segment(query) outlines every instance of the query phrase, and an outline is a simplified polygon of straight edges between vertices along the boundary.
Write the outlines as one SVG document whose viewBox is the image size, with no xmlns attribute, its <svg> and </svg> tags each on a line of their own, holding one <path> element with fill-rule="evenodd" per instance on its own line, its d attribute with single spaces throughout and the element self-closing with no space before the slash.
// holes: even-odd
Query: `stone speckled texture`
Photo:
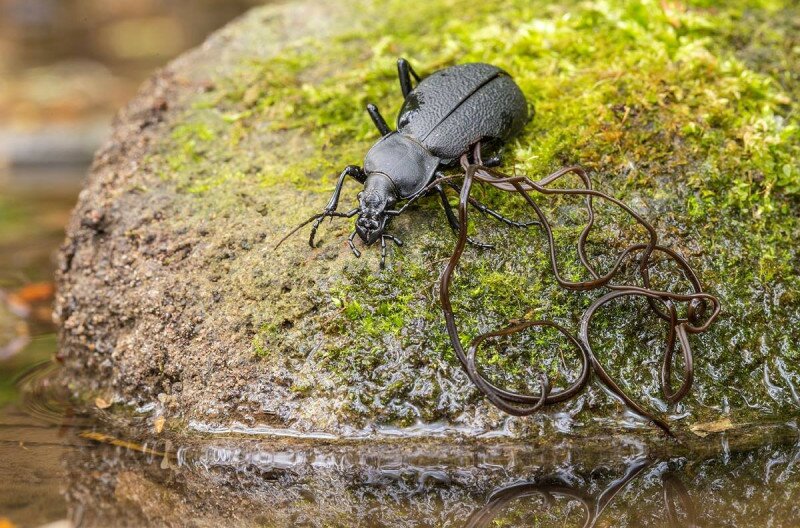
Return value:
<svg viewBox="0 0 800 528">
<path fill-rule="evenodd" d="M 559 7 L 542 2 L 468 2 L 441 0 L 410 11 L 402 4 L 295 2 L 255 9 L 155 75 L 117 118 L 112 139 L 99 152 L 68 229 L 61 256 L 56 312 L 61 324 L 61 354 L 69 382 L 79 398 L 102 394 L 121 404 L 148 405 L 173 428 L 255 427 L 349 434 L 437 431 L 442 427 L 472 435 L 495 431 L 513 436 L 599 433 L 618 430 L 659 436 L 647 423 L 628 414 L 594 383 L 581 398 L 527 419 L 507 419 L 476 393 L 461 372 L 447 342 L 437 301 L 437 277 L 455 242 L 434 199 L 398 219 L 392 228 L 407 244 L 391 253 L 389 270 L 378 272 L 378 250 L 371 248 L 355 260 L 344 241 L 352 226 L 345 220 L 323 225 L 320 249 L 309 249 L 305 230 L 276 251 L 272 246 L 294 225 L 322 207 L 342 166 L 359 162 L 377 136 L 363 107 L 376 101 L 391 123 L 401 101 L 394 60 L 406 55 L 422 75 L 447 65 L 473 61 L 494 63 L 513 74 L 538 114 L 504 153 L 505 168 L 540 175 L 572 162 L 587 166 L 597 188 L 624 199 L 655 224 L 664 242 L 689 257 L 708 290 L 722 297 L 724 312 L 712 330 L 695 340 L 696 383 L 694 393 L 675 409 L 667 409 L 657 390 L 662 328 L 641 303 L 618 303 L 596 317 L 595 346 L 606 366 L 640 402 L 669 415 L 681 436 L 693 425 L 730 418 L 733 427 L 795 419 L 798 413 L 800 295 L 796 243 L 799 226 L 797 9 L 767 4 L 732 4 L 724 9 L 697 3 L 678 8 L 653 2 L 568 3 Z M 469 336 L 523 316 L 550 317 L 572 328 L 597 293 L 576 294 L 560 291 L 547 270 L 545 238 L 537 231 L 512 231 L 477 218 L 476 236 L 499 244 L 496 251 L 466 253 L 454 300 Z M 534 335 L 535 353 L 508 357 L 488 350 L 486 360 L 496 378 L 522 387 L 544 367 L 557 383 L 575 364 L 551 335 Z M 596 232 L 592 253 L 601 263 L 638 234 L 608 209 Z M 545 204 L 563 224 L 555 232 L 560 247 L 572 247 L 582 217 L 565 201 Z M 518 201 L 485 191 L 479 196 L 512 216 L 526 215 Z M 569 278 L 581 276 L 573 255 L 563 263 Z M 680 290 L 681 278 L 664 269 L 663 283 Z M 343 208 L 355 200 L 356 185 L 346 187 Z"/>
</svg>

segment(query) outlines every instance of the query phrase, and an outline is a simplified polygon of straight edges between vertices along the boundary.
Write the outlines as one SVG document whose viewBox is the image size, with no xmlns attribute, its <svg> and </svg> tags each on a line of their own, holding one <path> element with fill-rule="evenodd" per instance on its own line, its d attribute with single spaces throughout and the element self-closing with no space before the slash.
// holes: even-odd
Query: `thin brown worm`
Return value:
<svg viewBox="0 0 800 528">
<path fill-rule="evenodd" d="M 575 166 L 563 168 L 536 182 L 524 176 L 510 176 L 483 166 L 478 142 L 472 152 L 472 162 L 466 153 L 460 160 L 464 173 L 459 195 L 458 215 L 460 228 L 455 248 L 440 277 L 440 299 L 448 334 L 456 356 L 470 379 L 491 403 L 507 413 L 518 416 L 530 415 L 545 406 L 564 401 L 578 394 L 589 381 L 589 366 L 601 381 L 634 412 L 648 419 L 668 434 L 672 435 L 667 423 L 630 398 L 605 370 L 593 352 L 590 340 L 590 324 L 596 312 L 610 301 L 624 297 L 643 297 L 657 316 L 668 324 L 665 353 L 660 379 L 664 396 L 670 404 L 677 403 L 689 393 L 694 377 L 693 357 L 688 335 L 702 332 L 708 329 L 720 312 L 720 303 L 715 296 L 703 292 L 698 277 L 685 258 L 673 250 L 659 244 L 655 229 L 642 217 L 621 201 L 592 188 L 590 179 L 583 169 Z M 474 181 L 490 185 L 502 191 L 518 193 L 534 211 L 547 238 L 551 268 L 558 284 L 568 290 L 586 291 L 605 287 L 610 291 L 598 299 L 583 313 L 577 338 L 559 324 L 547 320 L 523 321 L 499 330 L 479 335 L 472 340 L 466 353 L 461 342 L 451 300 L 453 276 L 467 243 L 468 205 L 475 202 L 470 195 Z M 539 373 L 539 389 L 528 394 L 507 390 L 493 384 L 482 375 L 477 364 L 477 350 L 486 340 L 518 333 L 533 327 L 553 327 L 576 349 L 581 366 L 579 376 L 564 389 L 553 389 L 546 374 Z M 547 195 L 575 195 L 584 197 L 588 219 L 578 239 L 577 250 L 580 262 L 590 275 L 592 280 L 577 282 L 565 280 L 559 273 L 555 243 L 551 225 L 543 211 L 531 196 L 531 192 Z M 610 270 L 602 276 L 591 264 L 586 254 L 586 242 L 594 224 L 593 197 L 610 202 L 626 212 L 647 234 L 648 242 L 630 245 L 620 252 Z M 661 253 L 673 260 L 691 285 L 693 293 L 679 294 L 651 288 L 650 269 L 654 253 Z M 624 262 L 634 255 L 638 255 L 642 286 L 611 282 L 618 276 Z M 677 343 L 681 348 L 683 363 L 683 379 L 677 389 L 672 388 L 672 366 Z M 582 188 L 553 188 L 547 187 L 568 174 L 576 174 L 583 184 Z M 686 305 L 685 317 L 679 316 L 677 305 Z"/>
</svg>

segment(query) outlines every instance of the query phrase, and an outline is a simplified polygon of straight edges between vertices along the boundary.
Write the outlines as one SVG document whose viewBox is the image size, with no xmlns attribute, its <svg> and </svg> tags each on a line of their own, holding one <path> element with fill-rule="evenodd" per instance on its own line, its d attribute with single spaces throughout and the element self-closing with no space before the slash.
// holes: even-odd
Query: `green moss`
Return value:
<svg viewBox="0 0 800 528">
<path fill-rule="evenodd" d="M 236 211 L 248 206 L 240 188 L 249 185 L 249 193 L 310 195 L 272 218 L 273 237 L 320 208 L 343 165 L 358 163 L 377 136 L 364 109 L 367 102 L 377 102 L 389 120 L 402 101 L 394 69 L 397 56 L 407 56 L 421 74 L 464 61 L 487 61 L 511 72 L 537 111 L 534 120 L 504 151 L 505 169 L 537 176 L 576 162 L 589 168 L 596 187 L 628 202 L 648 218 L 656 219 L 667 243 L 690 257 L 708 289 L 721 296 L 726 313 L 713 330 L 696 341 L 706 363 L 722 366 L 713 385 L 750 387 L 771 358 L 767 350 L 781 350 L 785 357 L 800 355 L 794 343 L 784 344 L 780 329 L 797 324 L 800 281 L 795 240 L 800 233 L 800 134 L 796 26 L 799 10 L 767 2 L 665 4 L 654 1 L 565 2 L 558 5 L 542 1 L 426 2 L 411 10 L 400 0 L 380 3 L 360 2 L 345 34 L 296 42 L 277 57 L 247 58 L 214 80 L 214 89 L 200 95 L 149 165 L 206 211 Z M 408 244 L 392 251 L 390 270 L 377 272 L 375 251 L 366 250 L 363 260 L 346 264 L 352 256 L 327 250 L 341 273 L 310 288 L 322 323 L 305 331 L 323 334 L 321 369 L 347 389 L 354 413 L 371 398 L 415 402 L 424 414 L 448 414 L 430 402 L 440 389 L 441 366 L 456 363 L 442 327 L 436 280 L 454 242 L 435 204 L 424 204 L 396 223 L 395 230 Z M 484 220 L 471 227 L 476 237 L 498 243 L 496 252 L 467 251 L 452 296 L 466 338 L 521 317 L 547 317 L 572 326 L 596 295 L 563 292 L 553 281 L 541 232 L 509 230 Z M 596 319 L 598 342 L 619 344 L 606 358 L 631 381 L 652 354 L 638 338 L 658 328 L 657 322 L 637 321 L 638 314 L 615 304 Z M 615 250 L 642 236 L 621 216 L 610 215 L 593 231 L 591 251 L 602 267 L 611 261 Z M 549 341 L 530 338 L 550 356 L 507 356 L 486 351 L 486 364 L 525 377 L 524 364 L 556 374 L 555 356 L 569 354 Z M 554 233 L 559 249 L 572 248 L 584 218 L 573 203 L 541 199 L 542 205 L 559 224 Z M 257 355 L 266 355 L 287 332 L 280 325 L 284 314 L 267 305 L 253 344 Z M 388 342 L 402 342 L 405 359 L 431 387 L 423 391 L 408 372 L 395 378 L 387 352 Z M 529 215 L 521 201 L 498 192 L 476 189 L 476 196 L 514 217 Z M 562 276 L 572 281 L 587 278 L 575 255 L 566 253 L 558 259 Z M 707 410 L 730 403 L 720 390 L 699 391 L 696 402 Z M 768 398 L 755 387 L 733 398 Z M 343 223 L 322 235 L 335 240 L 348 226 Z M 663 280 L 678 289 L 684 284 L 674 271 Z M 616 323 L 629 325 L 626 339 L 614 333 Z M 397 407 L 386 415 L 404 421 L 409 416 Z M 783 298 L 773 309 L 763 307 L 783 291 Z M 342 200 L 349 205 L 356 191 L 349 186 Z"/>
<path fill-rule="evenodd" d="M 256 335 L 253 339 L 253 350 L 256 356 L 262 358 L 267 358 L 270 354 L 269 349 L 265 346 L 264 341 L 264 336 L 268 336 L 275 333 L 275 329 L 268 326 L 263 328 L 262 328 L 260 333 Z"/>
<path fill-rule="evenodd" d="M 364 314 L 364 310 L 360 304 L 356 300 L 347 304 L 344 310 L 346 317 L 351 320 L 357 320 L 361 318 Z"/>
<path fill-rule="evenodd" d="M 381 25 L 327 42 L 306 42 L 281 60 L 264 66 L 263 89 L 251 119 L 266 119 L 274 128 L 302 130 L 311 136 L 320 155 L 304 161 L 287 176 L 293 183 L 315 169 L 329 171 L 360 158 L 375 136 L 363 110 L 366 101 L 378 101 L 386 108 L 396 108 L 399 102 L 392 59 L 403 49 L 423 71 L 457 61 L 490 60 L 511 70 L 538 110 L 538 116 L 509 155 L 525 173 L 539 174 L 567 160 L 576 160 L 609 175 L 630 172 L 623 186 L 652 196 L 652 189 L 677 178 L 689 218 L 699 224 L 734 217 L 752 221 L 747 249 L 767 278 L 789 270 L 791 255 L 784 249 L 761 254 L 764 237 L 774 237 L 776 225 L 794 226 L 796 207 L 784 201 L 799 197 L 800 181 L 793 162 L 798 156 L 798 125 L 792 117 L 790 97 L 772 77 L 747 67 L 724 41 L 733 37 L 747 7 L 667 13 L 654 3 L 594 4 L 545 8 L 525 2 L 507 3 L 486 23 L 479 17 L 456 21 L 435 7 L 426 12 L 430 36 L 405 35 L 395 27 L 394 4 L 383 8 L 382 20 L 392 21 L 391 31 Z M 370 60 L 366 65 L 356 52 L 374 38 Z M 322 82 L 304 83 L 303 77 L 319 76 L 321 67 L 327 68 Z M 633 160 L 657 170 L 629 169 Z M 331 164 L 327 156 L 334 144 L 336 162 Z M 278 173 L 267 181 L 284 180 L 288 173 Z M 786 229 L 782 243 L 796 230 Z M 511 21 L 519 21 L 511 32 Z"/>
</svg>

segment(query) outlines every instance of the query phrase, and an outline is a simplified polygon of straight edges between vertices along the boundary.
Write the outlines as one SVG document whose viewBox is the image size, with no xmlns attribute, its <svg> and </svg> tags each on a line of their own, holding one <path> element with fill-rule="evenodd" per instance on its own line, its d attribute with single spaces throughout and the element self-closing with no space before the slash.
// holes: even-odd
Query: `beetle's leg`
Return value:
<svg viewBox="0 0 800 528">
<path fill-rule="evenodd" d="M 483 214 L 490 216 L 501 222 L 502 222 L 512 227 L 525 228 L 539 224 L 538 220 L 527 221 L 521 222 L 513 220 L 490 208 L 476 199 L 470 196 L 469 199 L 469 203 L 475 207 L 479 211 Z M 452 182 L 447 182 L 447 184 L 460 193 L 462 187 Z"/>
<path fill-rule="evenodd" d="M 334 211 L 337 209 L 343 184 L 347 176 L 351 177 L 362 184 L 366 181 L 366 175 L 360 167 L 355 165 L 348 165 L 342 172 L 339 177 L 332 195 L 324 209 L 325 212 Z"/>
<path fill-rule="evenodd" d="M 381 236 L 381 254 L 380 269 L 385 269 L 385 263 L 387 251 L 386 239 L 388 239 L 395 243 L 396 245 L 401 246 L 403 245 L 403 242 L 398 238 L 392 235 L 383 233 Z"/>
<path fill-rule="evenodd" d="M 318 228 L 322 222 L 326 217 L 337 217 L 350 218 L 354 216 L 360 212 L 360 208 L 356 208 L 345 213 L 341 213 L 336 211 L 324 212 L 318 215 L 312 226 L 309 239 L 309 243 L 312 248 L 316 247 L 314 241 Z"/>
<path fill-rule="evenodd" d="M 493 168 L 500 166 L 502 163 L 501 157 L 498 155 L 494 155 L 488 159 L 483 162 L 484 167 Z"/>
<path fill-rule="evenodd" d="M 470 199 L 470 202 L 478 211 L 512 227 L 523 228 L 527 228 L 533 225 L 539 224 L 539 220 L 534 220 L 521 222 L 510 219 L 504 216 L 498 212 L 488 207 L 484 204 L 474 199 Z"/>
<path fill-rule="evenodd" d="M 513 220 L 490 208 L 476 199 L 470 197 L 469 200 L 470 204 L 474 206 L 480 212 L 512 227 L 523 228 L 527 228 L 533 225 L 539 224 L 539 220 L 534 220 L 521 222 Z M 452 182 L 448 184 L 457 191 L 460 192 L 460 187 Z"/>
<path fill-rule="evenodd" d="M 338 179 L 333 193 L 320 216 L 315 219 L 312 228 L 309 240 L 310 247 L 315 247 L 314 240 L 318 227 L 326 217 L 343 216 L 348 218 L 353 216 L 358 213 L 358 208 L 347 213 L 336 213 L 343 185 L 348 175 L 363 185 L 366 180 L 366 175 L 360 167 L 353 165 L 349 165 L 343 170 Z"/>
<path fill-rule="evenodd" d="M 386 241 L 385 243 L 386 238 L 385 236 L 381 236 L 381 251 L 380 270 L 385 269 L 386 251 Z"/>
<path fill-rule="evenodd" d="M 494 168 L 500 166 L 502 162 L 499 150 L 502 144 L 500 140 L 496 138 L 484 138 L 473 147 L 472 154 L 473 162 L 488 168 Z M 482 159 L 481 154 L 488 150 L 491 156 L 484 160 Z"/>
<path fill-rule="evenodd" d="M 460 228 L 458 221 L 447 198 L 446 194 L 440 184 L 435 187 L 435 188 L 440 197 L 448 222 L 450 226 L 454 231 L 458 231 Z"/>
<path fill-rule="evenodd" d="M 383 236 L 391 240 L 398 246 L 403 246 L 403 241 L 397 237 L 394 236 L 389 234 L 383 234 Z"/>
<path fill-rule="evenodd" d="M 381 114 L 376 105 L 369 103 L 367 106 L 367 110 L 371 118 L 377 129 L 378 129 L 382 136 L 385 136 L 391 133 L 391 129 L 390 128 Z"/>
<path fill-rule="evenodd" d="M 354 243 L 354 239 L 357 233 L 355 229 L 348 238 L 348 244 L 351 250 L 358 259 L 361 255 L 360 251 L 356 248 Z"/>
<path fill-rule="evenodd" d="M 439 195 L 449 224 L 453 231 L 457 233 L 460 231 L 460 225 L 448 200 L 445 192 L 441 185 L 436 185 L 435 189 Z M 468 237 L 467 240 L 471 245 L 484 249 L 493 249 L 494 245 L 481 242 Z"/>
<path fill-rule="evenodd" d="M 405 58 L 399 58 L 397 62 L 398 75 L 402 93 L 405 99 L 412 90 L 411 79 L 412 75 L 418 84 L 420 82 L 420 78 Z"/>
</svg>

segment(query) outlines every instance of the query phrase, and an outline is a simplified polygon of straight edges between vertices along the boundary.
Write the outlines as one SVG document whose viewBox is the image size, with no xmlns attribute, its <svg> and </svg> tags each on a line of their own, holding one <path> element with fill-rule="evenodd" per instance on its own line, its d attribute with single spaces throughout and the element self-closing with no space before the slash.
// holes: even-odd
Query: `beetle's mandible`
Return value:
<svg viewBox="0 0 800 528">
<path fill-rule="evenodd" d="M 421 80 L 407 60 L 400 58 L 397 63 L 400 88 L 405 99 L 397 117 L 397 130 L 392 131 L 375 105 L 367 104 L 367 111 L 382 136 L 367 153 L 362 167 L 355 165 L 347 166 L 340 175 L 332 195 L 324 209 L 298 226 L 283 238 L 278 245 L 302 227 L 313 222 L 309 242 L 313 248 L 317 229 L 326 217 L 352 217 L 358 215 L 354 230 L 348 238 L 348 244 L 357 257 L 361 255 L 354 243 L 356 234 L 368 246 L 381 240 L 381 269 L 385 266 L 387 240 L 402 244 L 402 240 L 385 232 L 392 218 L 399 215 L 412 203 L 422 196 L 435 193 L 440 197 L 449 225 L 457 233 L 459 229 L 459 223 L 440 182 L 441 170 L 453 165 L 476 144 L 498 146 L 519 132 L 529 119 L 529 107 L 523 93 L 507 72 L 491 64 L 473 63 L 447 67 Z M 343 184 L 348 176 L 363 184 L 363 189 L 358 195 L 359 207 L 346 212 L 337 211 Z M 537 222 L 517 222 L 507 218 L 474 199 L 471 204 L 484 213 L 513 227 L 527 227 Z M 484 163 L 489 166 L 500 162 L 496 157 Z M 483 247 L 491 246 L 470 240 L 475 245 Z M 407 201 L 401 208 L 395 208 L 401 201 Z"/>
</svg>

